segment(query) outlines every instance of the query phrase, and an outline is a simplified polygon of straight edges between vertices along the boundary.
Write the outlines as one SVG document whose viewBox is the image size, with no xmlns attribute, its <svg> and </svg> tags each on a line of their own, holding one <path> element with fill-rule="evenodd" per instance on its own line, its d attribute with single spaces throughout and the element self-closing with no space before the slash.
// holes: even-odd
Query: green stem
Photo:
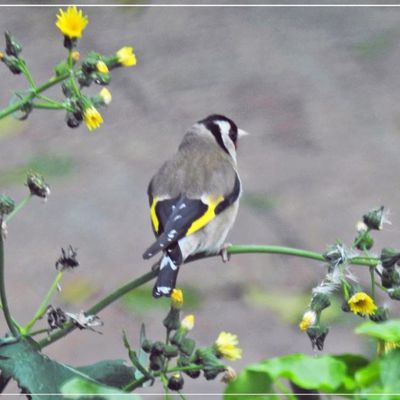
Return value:
<svg viewBox="0 0 400 400">
<path fill-rule="evenodd" d="M 15 337 L 19 336 L 19 332 L 13 321 L 9 308 L 6 295 L 5 287 L 4 264 L 4 247 L 3 236 L 0 227 L 0 299 L 2 306 L 3 313 L 8 327 L 12 335 Z"/>
<path fill-rule="evenodd" d="M 326 261 L 323 256 L 319 253 L 293 248 L 278 246 L 250 245 L 232 245 L 226 250 L 230 254 L 260 253 L 281 254 L 306 258 L 324 262 Z M 148 282 L 157 276 L 158 272 L 158 269 L 154 269 L 138 278 L 127 283 L 114 291 L 101 300 L 88 310 L 85 312 L 88 314 L 96 314 L 121 297 L 130 291 Z M 72 323 L 66 325 L 66 327 L 55 332 L 49 335 L 49 337 L 39 342 L 41 348 L 45 347 L 64 337 L 76 328 Z M 361 257 L 354 257 L 348 261 L 352 264 L 359 265 L 375 266 L 379 263 L 379 259 L 375 258 Z M 213 254 L 205 257 L 218 256 L 220 254 Z"/>
<path fill-rule="evenodd" d="M 148 282 L 157 276 L 159 270 L 155 270 L 147 273 L 138 278 L 131 281 L 117 289 L 102 299 L 89 309 L 85 312 L 89 315 L 96 314 L 121 297 L 130 291 Z M 40 347 L 42 348 L 47 346 L 65 336 L 76 328 L 73 324 L 68 324 L 66 327 L 50 335 L 49 338 L 44 339 L 39 342 Z"/>
<path fill-rule="evenodd" d="M 23 327 L 21 332 L 24 336 L 29 335 L 30 330 L 40 318 L 42 318 L 46 311 L 54 292 L 57 288 L 62 277 L 63 273 L 63 271 L 59 271 L 56 276 L 51 286 L 43 300 L 40 305 L 33 318 L 28 322 L 26 326 Z"/>
<path fill-rule="evenodd" d="M 40 329 L 29 333 L 29 336 L 32 337 L 43 333 L 47 333 L 49 332 L 49 328 L 42 328 L 44 329 Z"/>
<path fill-rule="evenodd" d="M 50 103 L 38 103 L 36 102 L 32 104 L 33 108 L 38 109 L 68 109 L 71 111 L 72 109 L 61 103 L 56 104 Z"/>
<path fill-rule="evenodd" d="M 12 321 L 19 331 L 20 331 L 21 327 L 21 325 L 13 318 L 12 317 Z M 0 309 L 3 310 L 3 307 L 1 303 L 0 304 Z"/>
<path fill-rule="evenodd" d="M 36 85 L 32 76 L 24 60 L 20 60 L 22 61 L 19 64 L 20 68 L 22 72 L 33 89 L 36 89 Z"/>
<path fill-rule="evenodd" d="M 4 218 L 4 221 L 6 224 L 10 222 L 13 217 L 29 202 L 32 197 L 33 196 L 29 193 L 26 197 L 21 200 L 21 202 L 16 205 L 13 211 Z"/>
<path fill-rule="evenodd" d="M 18 110 L 27 103 L 31 101 L 40 93 L 68 78 L 70 75 L 68 72 L 59 76 L 53 77 L 48 81 L 35 89 L 31 90 L 31 92 L 20 100 L 12 104 L 0 111 L 0 119 L 1 119 L 13 113 Z"/>
</svg>

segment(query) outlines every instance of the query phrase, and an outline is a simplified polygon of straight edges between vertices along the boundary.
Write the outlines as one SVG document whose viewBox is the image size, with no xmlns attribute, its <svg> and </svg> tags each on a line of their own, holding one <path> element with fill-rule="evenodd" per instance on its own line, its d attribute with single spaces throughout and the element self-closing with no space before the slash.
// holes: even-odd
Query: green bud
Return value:
<svg viewBox="0 0 400 400">
<path fill-rule="evenodd" d="M 388 318 L 388 312 L 386 308 L 382 307 L 378 307 L 375 311 L 374 314 L 370 315 L 369 318 L 371 320 L 378 323 L 379 322 L 383 322 L 387 320 Z"/>
<path fill-rule="evenodd" d="M 111 75 L 108 73 L 95 72 L 91 74 L 91 75 L 95 83 L 99 85 L 107 85 L 110 83 L 111 79 Z"/>
<path fill-rule="evenodd" d="M 79 127 L 82 121 L 82 114 L 78 113 L 75 113 L 67 112 L 65 120 L 67 124 L 70 128 L 75 128 Z"/>
<path fill-rule="evenodd" d="M 327 335 L 329 331 L 329 328 L 323 325 L 318 325 L 320 326 L 313 326 L 307 329 L 307 333 L 311 341 L 312 346 L 313 350 L 316 346 L 318 350 L 322 351 L 323 349 L 325 340 Z"/>
<path fill-rule="evenodd" d="M 163 352 L 164 356 L 167 358 L 172 358 L 177 356 L 178 354 L 178 350 L 177 346 L 173 345 L 165 345 Z"/>
<path fill-rule="evenodd" d="M 154 371 L 159 371 L 163 368 L 164 362 L 164 357 L 163 357 L 160 355 L 155 355 L 151 354 L 149 360 L 149 368 Z"/>
<path fill-rule="evenodd" d="M 391 299 L 396 300 L 400 300 L 400 287 L 395 287 L 397 288 L 389 288 L 387 291 L 388 294 Z"/>
<path fill-rule="evenodd" d="M 196 342 L 192 339 L 188 338 L 184 338 L 181 342 L 179 346 L 180 351 L 184 354 L 188 356 L 191 356 L 195 348 L 196 344 Z"/>
<path fill-rule="evenodd" d="M 151 348 L 151 355 L 158 356 L 163 354 L 164 350 L 165 344 L 159 341 L 155 342 L 154 342 Z"/>
<path fill-rule="evenodd" d="M 192 363 L 190 358 L 184 355 L 182 355 L 178 358 L 177 362 L 177 366 L 182 367 L 191 367 L 195 368 L 199 366 L 200 365 Z M 198 378 L 201 374 L 201 370 L 199 369 L 195 369 L 191 370 L 183 371 L 185 374 L 194 379 Z"/>
<path fill-rule="evenodd" d="M 2 55 L 0 58 L 3 62 L 9 69 L 13 74 L 20 74 L 22 71 L 20 67 L 20 63 L 19 59 L 14 56 L 12 56 Z"/>
<path fill-rule="evenodd" d="M 148 339 L 144 339 L 141 345 L 142 350 L 146 353 L 150 353 L 151 349 L 152 349 L 153 343 Z"/>
<path fill-rule="evenodd" d="M 57 77 L 61 76 L 69 72 L 69 67 L 67 63 L 65 62 L 63 62 L 59 64 L 54 68 L 54 71 Z"/>
<path fill-rule="evenodd" d="M 0 195 L 0 218 L 1 218 L 5 215 L 7 215 L 11 213 L 14 209 L 15 207 L 15 203 L 13 199 L 12 199 L 8 196 L 4 195 Z"/>
<path fill-rule="evenodd" d="M 36 173 L 32 172 L 30 172 L 27 176 L 27 185 L 29 189 L 31 194 L 45 199 L 50 195 L 50 189 L 49 187 L 42 176 Z"/>
<path fill-rule="evenodd" d="M 71 38 L 67 36 L 64 36 L 64 40 L 63 44 L 66 49 L 71 50 L 77 46 L 77 43 L 78 39 L 76 38 Z"/>
<path fill-rule="evenodd" d="M 76 77 L 78 82 L 81 87 L 88 87 L 93 81 L 93 76 L 92 78 L 91 74 L 87 74 L 82 71 L 79 71 L 76 75 Z"/>
<path fill-rule="evenodd" d="M 383 269 L 382 271 L 381 278 L 382 286 L 386 288 L 391 288 L 395 287 L 400 286 L 400 273 L 395 269 Z"/>
<path fill-rule="evenodd" d="M 168 387 L 169 389 L 174 391 L 178 391 L 182 389 L 184 384 L 184 380 L 182 374 L 178 373 L 176 373 L 171 376 L 170 377 L 168 381 Z"/>
<path fill-rule="evenodd" d="M 7 55 L 12 56 L 18 57 L 21 51 L 22 51 L 22 47 L 20 43 L 16 40 L 14 36 L 12 36 L 9 32 L 5 32 L 6 49 L 5 50 Z"/>
<path fill-rule="evenodd" d="M 169 312 L 167 316 L 163 321 L 163 326 L 164 324 L 165 328 L 171 331 L 173 330 L 177 330 L 180 326 L 180 310 L 175 308 L 171 307 Z M 175 345 L 177 343 L 171 342 Z"/>
<path fill-rule="evenodd" d="M 382 230 L 383 224 L 383 223 L 387 222 L 386 220 L 386 216 L 384 210 L 384 205 L 379 208 L 370 210 L 367 214 L 363 215 L 363 221 L 367 226 L 369 229 L 374 230 Z"/>
<path fill-rule="evenodd" d="M 394 248 L 388 247 L 386 247 L 382 249 L 382 250 L 380 258 L 382 265 L 383 269 L 394 269 L 395 265 L 400 261 L 400 250 Z"/>
<path fill-rule="evenodd" d="M 310 308 L 317 313 L 319 313 L 326 308 L 328 308 L 331 304 L 330 300 L 328 295 L 321 293 L 316 293 L 312 298 Z"/>
<path fill-rule="evenodd" d="M 369 232 L 360 232 L 356 239 L 355 240 L 357 243 L 356 247 L 357 249 L 362 251 L 366 250 L 370 250 L 373 246 L 374 245 L 374 241 L 372 237 Z"/>
<path fill-rule="evenodd" d="M 202 365 L 205 378 L 208 380 L 215 379 L 220 373 L 224 372 L 226 368 L 220 361 L 214 353 L 212 348 L 202 348 L 196 350 L 195 359 L 196 364 Z"/>
</svg>

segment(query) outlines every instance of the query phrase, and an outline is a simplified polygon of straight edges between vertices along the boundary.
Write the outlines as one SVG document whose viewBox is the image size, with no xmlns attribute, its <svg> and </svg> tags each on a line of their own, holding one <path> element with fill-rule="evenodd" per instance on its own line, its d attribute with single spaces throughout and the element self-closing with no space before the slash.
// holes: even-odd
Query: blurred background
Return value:
<svg viewBox="0 0 400 400">
<path fill-rule="evenodd" d="M 74 313 L 83 310 L 120 285 L 148 271 L 152 264 L 141 259 L 142 252 L 152 241 L 146 192 L 148 181 L 163 161 L 174 153 L 185 131 L 196 121 L 212 113 L 224 113 L 251 134 L 240 142 L 238 161 L 244 189 L 240 211 L 228 241 L 237 244 L 271 244 L 297 247 L 322 252 L 338 239 L 350 245 L 355 235 L 355 224 L 368 209 L 382 205 L 390 208 L 392 224 L 376 235 L 376 252 L 384 245 L 399 247 L 400 201 L 398 181 L 400 134 L 400 8 L 119 8 L 83 8 L 90 21 L 78 46 L 83 56 L 91 49 L 109 55 L 124 45 L 133 45 L 139 62 L 135 68 L 115 70 L 110 87 L 114 99 L 108 109 L 101 111 L 105 121 L 101 128 L 89 134 L 85 126 L 72 130 L 66 126 L 63 112 L 34 111 L 24 123 L 10 118 L 0 121 L 0 191 L 19 201 L 26 194 L 25 171 L 32 168 L 44 174 L 53 191 L 46 205 L 36 197 L 10 224 L 6 248 L 6 273 L 8 296 L 13 314 L 22 324 L 30 319 L 55 276 L 54 264 L 64 246 L 77 247 L 80 268 L 64 275 L 61 292 L 52 303 Z M 203 346 L 212 343 L 222 329 L 239 335 L 244 359 L 231 364 L 236 369 L 263 359 L 294 352 L 313 354 L 308 337 L 296 327 L 309 302 L 311 289 L 322 280 L 326 270 L 321 263 L 281 255 L 235 255 L 227 265 L 214 258 L 183 266 L 178 280 L 186 295 L 184 314 L 195 313 L 197 323 L 191 335 Z M 151 283 L 118 301 L 100 314 L 105 324 L 101 335 L 88 331 L 77 331 L 44 350 L 46 354 L 63 362 L 81 366 L 107 358 L 128 358 L 121 340 L 121 331 L 125 328 L 132 344 L 137 347 L 140 325 L 145 323 L 149 337 L 160 340 L 165 335 L 161 322 L 168 309 L 168 301 L 151 299 Z M 52 69 L 65 55 L 62 38 L 54 24 L 57 8 L 3 8 L 0 14 L 0 31 L 11 31 L 24 46 L 23 54 L 37 82 L 45 82 L 52 74 Z M 353 329 L 362 319 L 341 312 L 339 301 L 322 315 L 331 329 L 325 344 L 324 353 L 359 351 L 369 355 L 373 350 L 371 344 L 354 336 Z M 0 107 L 6 107 L 15 89 L 27 88 L 26 82 L 0 65 Z M 185 393 L 222 393 L 222 382 L 186 379 Z M 354 266 L 353 271 L 367 283 L 368 269 Z M 45 93 L 61 99 L 60 88 Z M 7 330 L 4 321 L 0 321 L 1 332 Z M 160 386 L 145 391 L 160 392 Z M 398 304 L 389 304 L 394 313 Z M 90 88 L 92 94 L 101 88 Z"/>
</svg>

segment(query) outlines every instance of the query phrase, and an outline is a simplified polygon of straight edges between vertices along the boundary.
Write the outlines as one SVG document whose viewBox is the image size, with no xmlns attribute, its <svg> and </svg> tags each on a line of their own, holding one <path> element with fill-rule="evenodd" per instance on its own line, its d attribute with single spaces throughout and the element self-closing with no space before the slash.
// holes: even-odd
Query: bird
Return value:
<svg viewBox="0 0 400 400">
<path fill-rule="evenodd" d="M 174 156 L 163 164 L 150 181 L 147 192 L 149 201 L 151 225 L 156 238 L 155 242 L 142 254 L 145 261 L 162 251 L 162 257 L 159 264 L 159 272 L 152 293 L 155 298 L 169 297 L 176 285 L 179 268 L 189 257 L 216 254 L 224 249 L 225 240 L 237 216 L 242 187 L 237 168 L 237 148 L 239 139 L 248 133 L 238 127 L 231 119 L 219 114 L 212 114 L 196 123 L 186 132 Z"/>
</svg>

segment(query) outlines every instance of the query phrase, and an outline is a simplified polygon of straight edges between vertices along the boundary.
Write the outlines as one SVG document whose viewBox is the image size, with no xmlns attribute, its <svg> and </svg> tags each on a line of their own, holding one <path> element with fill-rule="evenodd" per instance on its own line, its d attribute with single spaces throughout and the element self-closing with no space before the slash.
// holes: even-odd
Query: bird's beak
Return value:
<svg viewBox="0 0 400 400">
<path fill-rule="evenodd" d="M 238 129 L 238 137 L 241 138 L 244 136 L 250 135 L 249 134 L 248 132 L 241 129 Z"/>
</svg>

